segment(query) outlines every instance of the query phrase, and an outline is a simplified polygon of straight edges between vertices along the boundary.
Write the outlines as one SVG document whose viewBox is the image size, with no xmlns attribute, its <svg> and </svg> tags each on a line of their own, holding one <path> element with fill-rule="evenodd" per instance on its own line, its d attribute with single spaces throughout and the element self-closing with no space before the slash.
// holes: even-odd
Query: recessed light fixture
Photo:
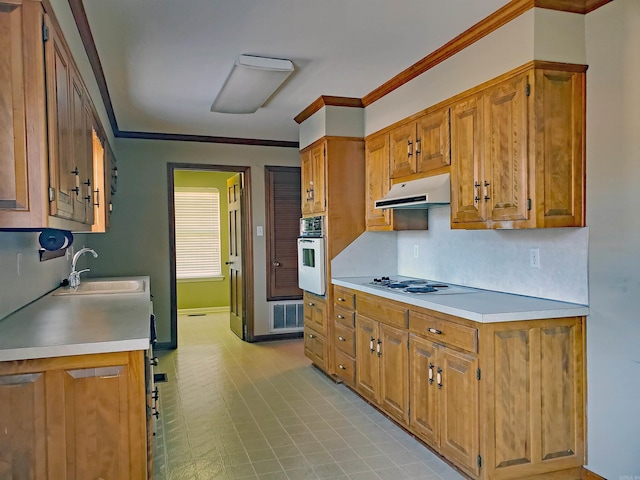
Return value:
<svg viewBox="0 0 640 480">
<path fill-rule="evenodd" d="M 211 107 L 211 112 L 243 114 L 256 112 L 280 86 L 294 70 L 294 65 L 290 60 L 246 55 L 239 55 L 231 71 L 222 88 L 215 99 Z"/>
</svg>

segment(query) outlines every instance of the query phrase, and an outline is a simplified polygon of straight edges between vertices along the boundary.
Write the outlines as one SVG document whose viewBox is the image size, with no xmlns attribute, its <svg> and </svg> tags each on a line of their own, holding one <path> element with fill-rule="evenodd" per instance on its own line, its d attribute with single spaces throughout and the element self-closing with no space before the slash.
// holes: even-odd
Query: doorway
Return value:
<svg viewBox="0 0 640 480">
<path fill-rule="evenodd" d="M 194 164 L 168 163 L 167 169 L 169 209 L 170 263 L 171 347 L 178 348 L 178 310 L 190 312 L 196 316 L 210 309 L 198 304 L 198 297 L 214 302 L 219 306 L 223 303 L 226 312 L 233 298 L 242 299 L 240 312 L 235 312 L 236 321 L 240 318 L 244 340 L 252 341 L 254 328 L 253 295 L 253 251 L 251 234 L 250 167 Z M 185 269 L 178 268 L 177 257 L 179 251 L 176 236 L 182 227 L 176 229 L 176 208 L 180 208 L 175 196 L 176 192 L 185 190 L 185 184 L 193 187 L 186 190 L 217 190 L 219 202 L 219 231 L 221 247 L 218 253 L 220 270 L 218 274 L 186 272 L 193 278 L 185 278 Z M 235 275 L 236 282 L 232 285 L 229 279 L 229 231 L 227 215 L 227 179 L 237 175 L 241 178 L 242 186 L 238 199 L 242 215 L 238 217 L 239 251 L 244 252 L 240 273 Z M 208 261 L 217 252 L 206 252 Z M 213 295 L 215 299 L 205 298 Z"/>
</svg>

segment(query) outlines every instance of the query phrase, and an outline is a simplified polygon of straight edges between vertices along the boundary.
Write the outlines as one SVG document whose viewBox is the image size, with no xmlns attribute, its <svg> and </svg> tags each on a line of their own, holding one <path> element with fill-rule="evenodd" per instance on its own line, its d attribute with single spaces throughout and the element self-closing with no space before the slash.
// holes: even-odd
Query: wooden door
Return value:
<svg viewBox="0 0 640 480">
<path fill-rule="evenodd" d="M 18 480 L 44 480 L 49 478 L 47 446 L 46 417 L 45 373 L 39 372 L 20 374 L 11 374 L 3 372 L 3 365 L 11 365 L 17 362 L 9 362 L 0 365 L 0 404 L 4 407 L 0 409 L 0 478 Z"/>
<path fill-rule="evenodd" d="M 382 408 L 404 424 L 408 424 L 409 397 L 408 376 L 408 334 L 406 330 L 402 330 L 383 324 L 379 324 L 379 338 L 381 342 L 381 349 L 379 357 L 380 365 L 380 377 L 379 402 Z"/>
<path fill-rule="evenodd" d="M 312 194 L 313 182 L 313 168 L 311 156 L 311 149 L 307 149 L 301 152 L 301 196 L 302 214 L 309 214 L 313 212 L 313 198 Z"/>
<path fill-rule="evenodd" d="M 484 148 L 482 123 L 483 119 L 483 96 L 479 94 L 467 98 L 454 105 L 451 110 L 451 156 L 452 166 L 451 170 L 452 194 L 451 203 L 452 227 L 455 228 L 457 224 L 476 224 L 475 228 L 486 228 L 487 219 L 485 202 L 481 197 L 483 192 L 484 168 Z"/>
<path fill-rule="evenodd" d="M 323 213 L 326 209 L 326 142 L 323 142 L 311 149 L 312 169 L 313 169 L 312 178 L 312 187 L 311 185 L 313 202 L 312 213 Z"/>
<path fill-rule="evenodd" d="M 23 5 L 10 2 L 0 1 L 0 86 L 0 133 L 0 191 L 0 209 L 24 210 L 28 209 L 28 176 L 26 142 L 26 131 L 25 74 L 23 64 L 23 21 L 25 14 Z"/>
<path fill-rule="evenodd" d="M 301 181 L 300 168 L 294 167 L 265 167 L 267 191 L 266 196 L 266 210 L 267 284 L 267 300 L 302 299 L 302 291 L 298 286 L 297 249 L 297 238 L 299 234 L 301 212 L 300 199 Z"/>
<path fill-rule="evenodd" d="M 459 352 L 445 347 L 440 347 L 438 354 L 438 368 L 440 372 L 441 380 L 439 385 L 441 426 L 440 427 L 440 449 L 444 456 L 449 458 L 470 473 L 475 475 L 479 474 L 478 460 L 479 448 L 479 382 L 477 377 L 478 361 L 477 357 Z"/>
<path fill-rule="evenodd" d="M 379 361 L 376 353 L 376 349 L 378 338 L 378 322 L 377 322 L 357 313 L 356 318 L 356 387 L 359 393 L 372 401 L 377 402 L 378 394 L 377 396 L 379 381 Z"/>
<path fill-rule="evenodd" d="M 528 73 L 508 80 L 490 89 L 484 94 L 485 102 L 484 136 L 485 140 L 485 168 L 481 199 L 489 208 L 488 215 L 492 222 L 508 221 L 513 222 L 526 222 L 529 217 L 529 194 L 528 115 L 528 94 L 530 82 Z"/>
<path fill-rule="evenodd" d="M 230 328 L 237 336 L 244 340 L 246 336 L 245 311 L 245 295 L 243 281 L 243 232 L 242 207 L 243 183 L 242 172 L 227 179 L 227 192 L 229 227 L 229 259 L 225 263 L 229 268 L 230 290 Z"/>
<path fill-rule="evenodd" d="M 410 365 L 410 403 L 411 407 L 410 418 L 410 426 L 423 440 L 435 447 L 439 447 L 439 440 L 440 418 L 438 404 L 439 397 L 436 383 L 437 369 L 436 349 L 433 343 L 411 334 L 409 359 Z"/>
<path fill-rule="evenodd" d="M 390 178 L 394 179 L 404 177 L 416 173 L 416 125 L 414 121 L 409 123 L 395 128 L 389 134 L 390 155 L 389 159 L 390 169 Z"/>
<path fill-rule="evenodd" d="M 390 228 L 392 211 L 389 209 L 375 209 L 375 201 L 380 199 L 388 193 L 390 187 L 389 172 L 389 135 L 385 134 L 367 140 L 365 147 L 365 151 L 366 205 L 366 226 L 367 230 Z"/>
<path fill-rule="evenodd" d="M 423 116 L 418 119 L 416 123 L 416 159 L 417 163 L 416 168 L 417 172 L 429 172 L 440 168 L 447 167 L 451 164 L 450 119 L 450 110 L 447 108 Z"/>
<path fill-rule="evenodd" d="M 72 154 L 71 105 L 70 72 L 71 68 L 68 55 L 55 28 L 49 27 L 49 39 L 45 44 L 46 64 L 49 157 L 49 164 L 50 184 L 55 188 L 55 201 L 50 202 L 51 214 L 66 218 L 72 219 L 74 214 L 74 205 L 76 201 L 75 189 L 80 187 L 79 170 L 76 170 L 76 164 Z"/>
</svg>

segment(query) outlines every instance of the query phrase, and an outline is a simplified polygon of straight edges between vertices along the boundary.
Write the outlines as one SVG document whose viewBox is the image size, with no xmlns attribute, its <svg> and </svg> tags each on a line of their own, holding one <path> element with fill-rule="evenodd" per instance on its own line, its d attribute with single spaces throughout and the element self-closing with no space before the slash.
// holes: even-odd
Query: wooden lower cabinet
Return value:
<svg viewBox="0 0 640 480">
<path fill-rule="evenodd" d="M 105 480 L 129 478 L 147 479 L 147 444 L 144 362 L 144 355 L 141 351 L 5 362 L 0 363 L 0 404 L 5 406 L 0 413 L 0 478 L 19 480 L 100 478 Z"/>
<path fill-rule="evenodd" d="M 314 364 L 325 372 L 327 368 L 327 361 L 328 353 L 326 341 L 326 337 L 314 330 L 308 327 L 304 327 L 304 353 Z"/>
<path fill-rule="evenodd" d="M 387 413 L 403 424 L 408 424 L 409 401 L 408 366 L 408 331 L 387 325 L 357 313 L 356 322 L 356 389 L 364 396 L 377 404 Z"/>
<path fill-rule="evenodd" d="M 585 461 L 585 318 L 577 317 L 493 323 L 479 323 L 365 293 L 344 290 L 339 294 L 355 306 L 355 391 L 439 453 L 471 478 L 479 480 L 576 480 Z M 335 331 L 346 339 L 336 353 L 336 364 L 351 358 L 344 353 L 350 340 L 341 325 Z M 344 307 L 336 304 L 335 311 L 345 319 L 349 318 Z"/>
<path fill-rule="evenodd" d="M 478 424 L 479 405 L 477 372 L 478 368 L 478 360 L 477 356 L 460 352 L 412 334 L 409 341 L 410 347 L 410 426 L 420 437 L 469 474 L 478 475 L 479 471 L 478 460 L 479 445 Z"/>
</svg>

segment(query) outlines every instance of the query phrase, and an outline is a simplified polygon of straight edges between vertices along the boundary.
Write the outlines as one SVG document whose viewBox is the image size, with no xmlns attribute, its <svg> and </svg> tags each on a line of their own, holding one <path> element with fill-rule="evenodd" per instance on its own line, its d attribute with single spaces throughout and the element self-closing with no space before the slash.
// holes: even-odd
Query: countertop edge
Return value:
<svg viewBox="0 0 640 480">
<path fill-rule="evenodd" d="M 425 300 L 404 296 L 400 294 L 383 290 L 379 290 L 341 278 L 332 278 L 330 283 L 340 286 L 365 293 L 375 295 L 417 307 L 429 309 L 442 313 L 452 315 L 480 323 L 495 323 L 546 319 L 551 318 L 559 318 L 589 315 L 589 307 L 584 305 L 512 294 L 478 289 L 473 293 L 459 294 L 463 304 L 466 295 L 497 295 L 516 302 L 521 298 L 523 303 L 529 303 L 539 301 L 546 304 L 553 304 L 552 308 L 546 308 L 535 309 L 529 308 L 521 310 L 505 311 L 500 311 L 493 313 L 484 313 L 471 310 L 467 308 L 438 304 L 436 296 L 428 297 L 432 300 Z M 449 295 L 441 297 L 449 299 L 457 295 Z"/>
</svg>

